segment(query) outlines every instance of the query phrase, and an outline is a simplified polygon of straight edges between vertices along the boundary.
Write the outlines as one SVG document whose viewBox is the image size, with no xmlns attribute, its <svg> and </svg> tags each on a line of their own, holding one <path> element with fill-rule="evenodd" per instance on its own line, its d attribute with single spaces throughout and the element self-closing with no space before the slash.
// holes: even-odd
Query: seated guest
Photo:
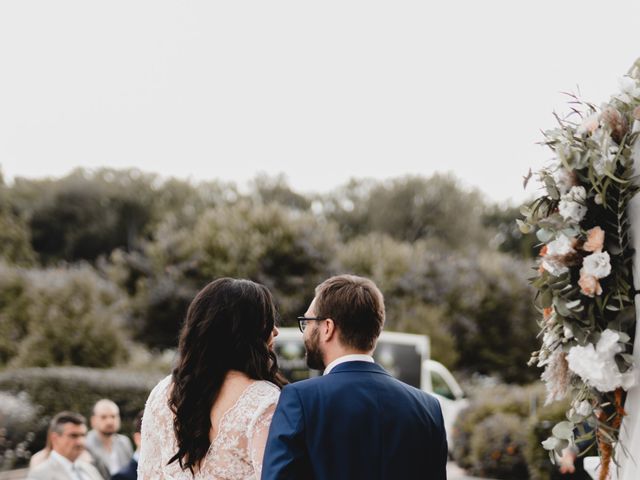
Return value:
<svg viewBox="0 0 640 480">
<path fill-rule="evenodd" d="M 133 453 L 133 449 L 129 438 L 123 435 L 118 434 L 120 427 L 120 412 L 118 407 L 113 401 L 106 399 L 101 399 L 94 405 L 91 420 L 91 425 L 92 429 L 87 436 L 87 448 L 91 454 L 107 466 L 109 473 L 106 477 L 107 479 L 129 463 Z"/>
<path fill-rule="evenodd" d="M 112 480 L 137 480 L 137 473 L 139 453 L 141 442 L 141 428 L 143 413 L 141 410 L 137 415 L 134 421 L 134 429 L 133 438 L 136 449 L 129 464 L 114 475 L 112 476 Z"/>
<path fill-rule="evenodd" d="M 49 428 L 46 435 L 46 444 L 43 449 L 33 454 L 30 458 L 29 465 L 29 469 L 32 470 L 39 465 L 43 463 L 48 459 L 51 452 L 51 429 Z M 103 465 L 96 459 L 85 449 L 77 459 L 91 464 L 96 467 L 103 477 L 105 477 L 106 467 Z"/>
<path fill-rule="evenodd" d="M 89 463 L 78 459 L 85 451 L 85 441 L 87 433 L 85 417 L 73 412 L 61 412 L 52 419 L 50 426 L 50 439 L 51 449 L 47 459 L 29 472 L 27 480 L 102 480 L 102 477 L 96 468 Z"/>
</svg>

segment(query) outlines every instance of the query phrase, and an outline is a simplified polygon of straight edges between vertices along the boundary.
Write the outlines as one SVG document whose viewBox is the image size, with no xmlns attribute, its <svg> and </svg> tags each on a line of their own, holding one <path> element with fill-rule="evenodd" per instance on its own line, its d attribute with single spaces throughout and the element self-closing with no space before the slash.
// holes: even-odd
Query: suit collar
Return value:
<svg viewBox="0 0 640 480">
<path fill-rule="evenodd" d="M 332 375 L 337 373 L 346 372 L 368 372 L 385 374 L 391 376 L 388 372 L 378 364 L 365 361 L 349 361 L 336 365 L 327 375 Z"/>
<path fill-rule="evenodd" d="M 332 361 L 325 369 L 323 374 L 325 375 L 331 372 L 331 370 L 341 363 L 345 363 L 351 361 L 362 361 L 367 362 L 374 363 L 374 359 L 371 355 L 363 354 L 348 354 L 337 358 Z"/>
</svg>

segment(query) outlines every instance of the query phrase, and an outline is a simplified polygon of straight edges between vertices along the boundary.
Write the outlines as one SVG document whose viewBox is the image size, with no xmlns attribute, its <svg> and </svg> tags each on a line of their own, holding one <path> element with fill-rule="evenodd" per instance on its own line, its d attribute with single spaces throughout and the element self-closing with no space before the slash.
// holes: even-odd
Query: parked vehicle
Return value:
<svg viewBox="0 0 640 480">
<path fill-rule="evenodd" d="M 450 371 L 442 364 L 430 358 L 430 346 L 428 336 L 384 331 L 379 338 L 373 358 L 391 374 L 400 380 L 435 396 L 441 403 L 450 450 L 452 445 L 452 428 L 457 415 L 468 403 L 463 391 Z M 320 371 L 309 369 L 306 364 L 302 333 L 296 328 L 281 328 L 275 343 L 280 368 L 286 377 L 293 382 L 320 375 Z"/>
</svg>

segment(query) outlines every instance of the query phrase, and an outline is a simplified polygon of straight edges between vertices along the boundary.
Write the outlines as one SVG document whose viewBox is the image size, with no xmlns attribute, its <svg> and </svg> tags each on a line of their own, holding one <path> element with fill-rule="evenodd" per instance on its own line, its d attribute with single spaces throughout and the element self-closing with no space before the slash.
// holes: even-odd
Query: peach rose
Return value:
<svg viewBox="0 0 640 480">
<path fill-rule="evenodd" d="M 635 107 L 632 114 L 635 120 L 640 120 L 640 106 L 636 107 Z"/>
<path fill-rule="evenodd" d="M 597 226 L 587 231 L 587 241 L 584 243 L 583 248 L 585 251 L 592 252 L 600 252 L 603 247 L 605 232 L 598 226 Z"/>
<path fill-rule="evenodd" d="M 598 279 L 594 276 L 585 274 L 581 269 L 581 275 L 578 283 L 581 288 L 581 292 L 585 295 L 592 297 L 595 295 L 602 295 L 602 290 L 600 283 L 599 285 Z"/>
<path fill-rule="evenodd" d="M 544 257 L 547 253 L 548 248 L 547 245 L 544 245 L 541 249 L 539 253 L 539 256 Z"/>
</svg>

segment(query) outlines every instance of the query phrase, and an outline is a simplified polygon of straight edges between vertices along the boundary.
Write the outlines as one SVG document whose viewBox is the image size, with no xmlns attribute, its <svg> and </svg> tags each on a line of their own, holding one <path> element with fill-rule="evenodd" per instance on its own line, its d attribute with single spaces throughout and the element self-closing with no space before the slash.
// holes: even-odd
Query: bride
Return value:
<svg viewBox="0 0 640 480">
<path fill-rule="evenodd" d="M 142 424 L 142 441 L 138 471 L 139 480 L 176 479 L 259 479 L 269 426 L 284 381 L 279 373 L 273 343 L 278 331 L 275 325 L 275 309 L 270 292 L 262 285 L 246 280 L 222 278 L 212 282 L 200 291 L 189 307 L 179 342 L 179 359 L 174 371 L 153 389 L 147 401 Z"/>
</svg>

